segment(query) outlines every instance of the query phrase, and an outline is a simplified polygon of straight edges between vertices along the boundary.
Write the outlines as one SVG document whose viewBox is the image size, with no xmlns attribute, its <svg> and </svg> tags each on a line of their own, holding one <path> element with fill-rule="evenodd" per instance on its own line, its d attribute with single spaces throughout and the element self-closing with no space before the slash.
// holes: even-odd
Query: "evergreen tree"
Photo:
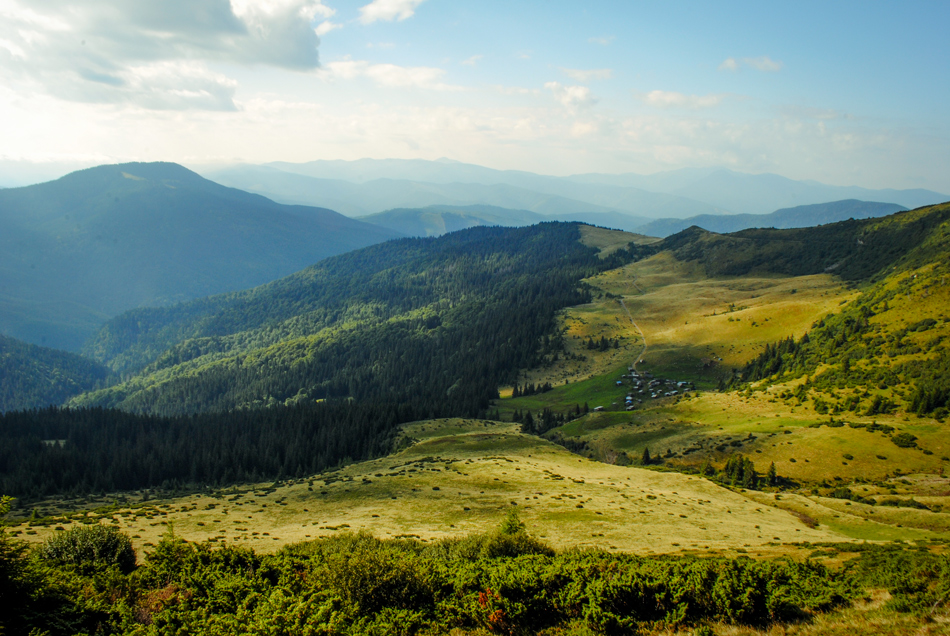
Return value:
<svg viewBox="0 0 950 636">
<path fill-rule="evenodd" d="M 535 431 L 535 422 L 530 410 L 525 412 L 523 419 L 523 424 L 522 426 L 523 430 L 530 433 Z"/>
</svg>

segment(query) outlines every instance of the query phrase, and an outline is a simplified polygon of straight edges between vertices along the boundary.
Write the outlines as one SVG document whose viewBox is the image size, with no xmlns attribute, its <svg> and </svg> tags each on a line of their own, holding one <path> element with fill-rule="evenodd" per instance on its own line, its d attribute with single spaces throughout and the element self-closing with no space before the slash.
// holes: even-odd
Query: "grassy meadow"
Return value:
<svg viewBox="0 0 950 636">
<path fill-rule="evenodd" d="M 307 480 L 260 485 L 69 513 L 49 509 L 41 524 L 27 521 L 10 529 L 18 537 L 36 542 L 79 523 L 94 522 L 110 524 L 131 535 L 136 548 L 147 550 L 172 526 L 177 535 L 190 541 L 230 542 L 270 553 L 285 545 L 349 531 L 366 531 L 380 538 L 410 537 L 425 541 L 491 530 L 515 507 L 532 533 L 557 548 L 594 547 L 635 553 L 716 552 L 756 551 L 766 554 L 782 551 L 781 545 L 847 540 L 847 536 L 822 525 L 811 529 L 798 518 L 768 502 L 759 501 L 696 476 L 612 465 L 580 457 L 537 437 L 524 435 L 512 424 L 478 420 L 437 420 L 408 425 L 404 431 L 407 448 L 383 459 L 357 464 Z"/>
</svg>

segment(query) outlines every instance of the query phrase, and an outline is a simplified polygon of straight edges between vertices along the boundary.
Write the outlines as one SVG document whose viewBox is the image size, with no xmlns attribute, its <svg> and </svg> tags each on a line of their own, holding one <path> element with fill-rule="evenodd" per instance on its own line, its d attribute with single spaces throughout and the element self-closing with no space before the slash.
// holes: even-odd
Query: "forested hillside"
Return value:
<svg viewBox="0 0 950 636">
<path fill-rule="evenodd" d="M 288 278 L 245 292 L 162 310 L 136 310 L 109 323 L 88 353 L 120 372 L 148 365 L 124 383 L 74 399 L 74 406 L 101 405 L 137 412 L 170 415 L 339 398 L 446 402 L 465 401 L 465 413 L 483 407 L 499 383 L 511 381 L 518 369 L 531 366 L 553 346 L 554 311 L 586 300 L 578 281 L 616 261 L 597 259 L 596 250 L 581 245 L 577 225 L 550 223 L 523 229 L 477 228 L 435 239 L 406 239 L 331 258 Z"/>
<path fill-rule="evenodd" d="M 109 369 L 83 357 L 65 352 L 29 344 L 0 334 L 0 412 L 29 408 L 37 406 L 60 405 L 68 398 L 82 392 L 94 389 L 99 384 L 105 382 L 110 375 Z"/>
</svg>

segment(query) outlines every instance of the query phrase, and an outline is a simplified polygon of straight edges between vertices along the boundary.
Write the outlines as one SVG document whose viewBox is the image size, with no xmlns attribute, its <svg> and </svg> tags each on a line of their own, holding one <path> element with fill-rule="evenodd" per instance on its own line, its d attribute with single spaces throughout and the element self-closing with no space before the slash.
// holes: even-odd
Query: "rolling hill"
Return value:
<svg viewBox="0 0 950 636">
<path fill-rule="evenodd" d="M 236 449 L 261 434 L 259 445 L 279 449 L 283 435 L 298 436 L 304 423 L 317 421 L 331 451 L 298 455 L 266 454 L 242 461 L 241 475 L 271 474 L 279 466 L 290 475 L 328 465 L 341 455 L 367 457 L 385 447 L 394 425 L 414 419 L 477 415 L 521 422 L 528 433 L 557 435 L 568 446 L 608 461 L 634 458 L 646 445 L 668 449 L 663 462 L 694 471 L 703 459 L 720 462 L 747 448 L 783 462 L 780 474 L 798 479 L 813 474 L 763 443 L 787 427 L 811 432 L 817 414 L 852 410 L 867 418 L 889 417 L 887 426 L 922 440 L 915 460 L 928 467 L 946 453 L 934 432 L 892 419 L 897 414 L 943 417 L 946 408 L 941 280 L 950 206 L 943 205 L 873 219 L 851 220 L 813 228 L 748 230 L 723 236 L 694 227 L 660 241 L 572 224 L 546 223 L 525 228 L 477 227 L 434 238 L 397 240 L 334 257 L 296 274 L 255 289 L 198 300 L 173 307 L 133 310 L 107 323 L 86 353 L 125 377 L 121 383 L 71 399 L 71 407 L 112 408 L 155 416 L 152 449 L 208 434 L 216 457 L 243 456 Z M 629 364 L 642 364 L 666 389 L 625 408 Z M 235 465 L 216 461 L 199 470 L 189 458 L 183 480 L 224 479 Z M 708 390 L 737 383 L 738 391 L 710 392 L 688 400 L 670 398 L 669 380 Z M 882 298 L 892 307 L 887 330 L 869 330 L 866 312 L 886 316 Z M 126 454 L 125 441 L 105 436 L 95 453 Z M 129 413 L 96 417 L 121 429 Z M 911 305 L 905 293 L 875 291 L 912 285 Z M 807 331 L 824 344 L 802 344 Z M 222 431 L 249 430 L 234 440 Z M 241 428 L 227 423 L 240 412 Z M 205 421 L 179 417 L 203 413 Z M 167 462 L 160 452 L 149 462 Z M 851 363 L 851 376 L 839 374 Z"/>
<path fill-rule="evenodd" d="M 75 172 L 53 182 L 1 191 L 0 199 L 0 331 L 26 341 L 74 351 L 109 318 L 137 306 L 167 304 L 258 285 L 291 273 L 325 257 L 393 238 L 396 232 L 356 221 L 326 209 L 278 204 L 261 196 L 221 186 L 173 163 L 107 165 Z"/>
</svg>

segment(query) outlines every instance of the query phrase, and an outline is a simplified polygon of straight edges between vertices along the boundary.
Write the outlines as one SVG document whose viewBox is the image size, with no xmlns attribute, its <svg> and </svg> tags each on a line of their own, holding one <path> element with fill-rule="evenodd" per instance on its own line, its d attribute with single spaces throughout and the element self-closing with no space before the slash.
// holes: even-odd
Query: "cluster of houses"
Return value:
<svg viewBox="0 0 950 636">
<path fill-rule="evenodd" d="M 616 384 L 621 387 L 625 381 L 630 381 L 631 389 L 625 397 L 625 410 L 632 411 L 647 395 L 652 399 L 674 396 L 681 392 L 693 389 L 693 383 L 686 381 L 678 381 L 667 379 L 658 379 L 648 372 L 640 373 L 630 366 L 627 374 L 623 374 Z M 599 407 L 594 410 L 603 410 L 603 407 Z"/>
</svg>

